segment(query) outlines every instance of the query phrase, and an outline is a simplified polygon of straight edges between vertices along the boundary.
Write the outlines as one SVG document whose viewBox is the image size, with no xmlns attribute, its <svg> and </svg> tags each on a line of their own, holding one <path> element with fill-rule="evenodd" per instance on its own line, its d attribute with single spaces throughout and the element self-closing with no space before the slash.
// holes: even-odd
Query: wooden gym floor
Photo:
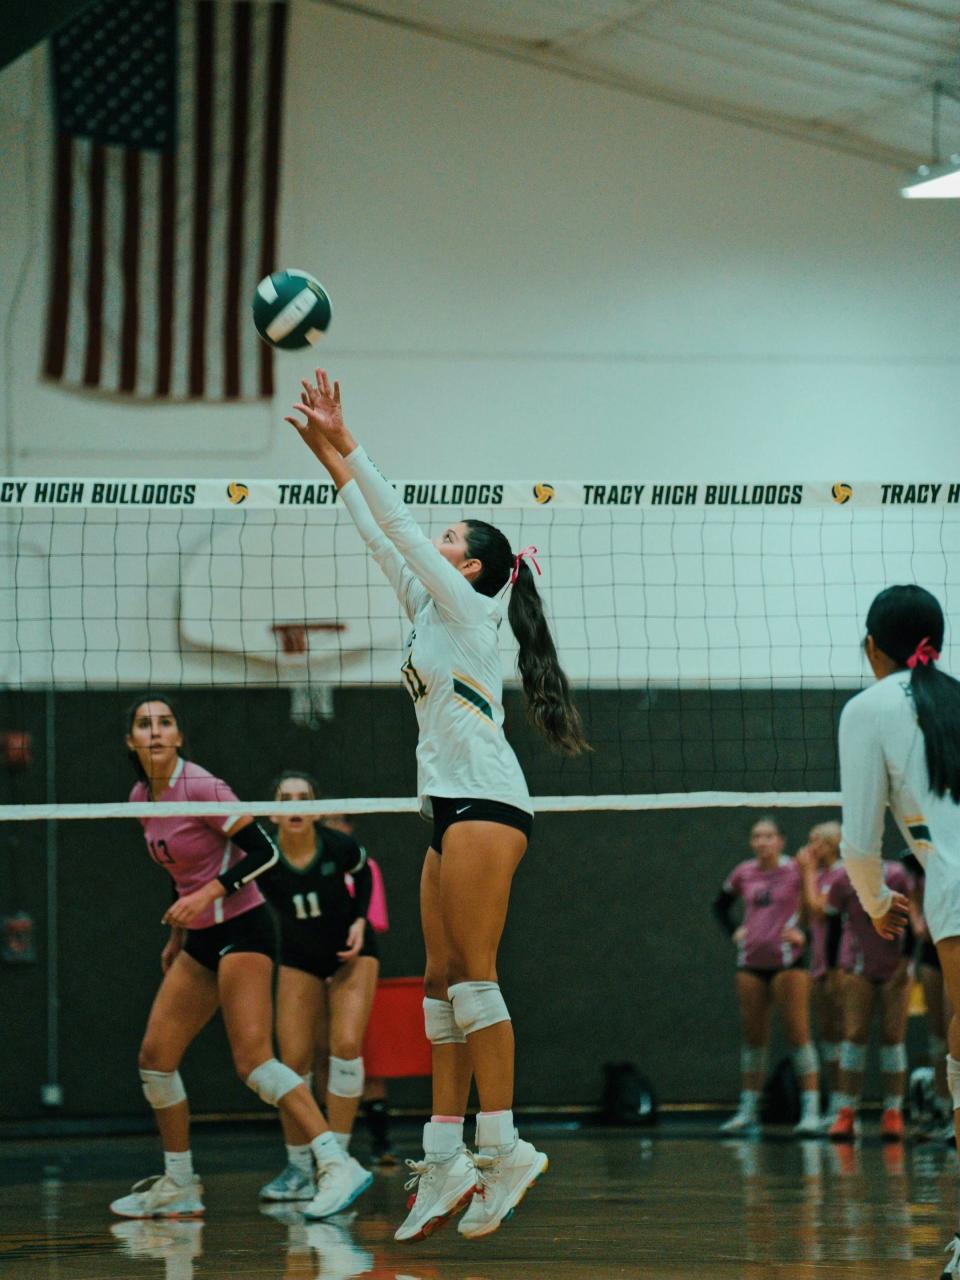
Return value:
<svg viewBox="0 0 960 1280">
<path fill-rule="evenodd" d="M 474 1244 L 459 1237 L 453 1224 L 421 1245 L 396 1246 L 391 1234 L 403 1215 L 405 1167 L 378 1172 L 374 1186 L 358 1201 L 355 1214 L 308 1226 L 286 1205 L 264 1213 L 256 1200 L 259 1185 L 279 1170 L 279 1132 L 261 1125 L 197 1129 L 194 1158 L 206 1184 L 207 1217 L 203 1222 L 121 1222 L 108 1214 L 107 1203 L 159 1167 L 154 1139 L 145 1137 L 4 1141 L 0 1148 L 0 1277 L 7 1280 L 341 1280 L 358 1275 L 380 1280 L 607 1280 L 622 1277 L 650 1280 L 805 1280 L 936 1280 L 960 1202 L 956 1154 L 941 1145 L 882 1146 L 869 1136 L 852 1149 L 774 1136 L 763 1141 L 721 1142 L 714 1135 L 715 1122 L 668 1120 L 653 1133 L 527 1125 L 523 1131 L 551 1155 L 551 1168 L 500 1233 Z M 414 1155 L 418 1131 L 408 1124 L 396 1132 L 398 1156 Z M 366 1148 L 362 1133 L 355 1144 L 362 1161 Z"/>
</svg>

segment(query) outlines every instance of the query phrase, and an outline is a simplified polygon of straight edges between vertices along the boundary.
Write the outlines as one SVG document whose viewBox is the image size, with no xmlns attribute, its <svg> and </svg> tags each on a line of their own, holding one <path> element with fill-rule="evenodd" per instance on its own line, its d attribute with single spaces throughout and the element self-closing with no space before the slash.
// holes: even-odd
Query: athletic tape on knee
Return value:
<svg viewBox="0 0 960 1280">
<path fill-rule="evenodd" d="M 246 1077 L 245 1083 L 264 1101 L 274 1106 L 288 1093 L 299 1087 L 304 1083 L 300 1075 L 276 1059 L 268 1059 Z"/>
<path fill-rule="evenodd" d="M 164 1109 L 185 1100 L 187 1095 L 178 1071 L 164 1072 L 140 1069 L 139 1073 L 144 1095 L 152 1109 Z"/>
<path fill-rule="evenodd" d="M 840 1066 L 845 1071 L 859 1073 L 865 1070 L 867 1050 L 866 1045 L 860 1045 L 846 1040 L 841 1043 L 840 1056 Z"/>
<path fill-rule="evenodd" d="M 350 1061 L 331 1055 L 329 1059 L 329 1067 L 327 1089 L 331 1095 L 346 1098 L 360 1098 L 363 1093 L 365 1077 L 363 1057 L 358 1057 Z"/>
<path fill-rule="evenodd" d="M 884 1045 L 880 1047 L 879 1062 L 881 1074 L 894 1074 L 905 1072 L 908 1064 L 906 1048 L 904 1042 L 893 1045 Z"/>
<path fill-rule="evenodd" d="M 766 1048 L 762 1046 L 758 1047 L 745 1045 L 741 1047 L 740 1061 L 742 1074 L 763 1074 L 765 1070 L 767 1054 Z"/>
<path fill-rule="evenodd" d="M 828 1042 L 821 1043 L 820 1056 L 822 1062 L 829 1064 L 838 1063 L 840 1058 L 841 1047 L 839 1042 Z"/>
<path fill-rule="evenodd" d="M 960 1110 L 960 1062 L 951 1055 L 947 1055 L 947 1081 L 952 1097 L 954 1110 Z"/>
<path fill-rule="evenodd" d="M 455 984 L 448 989 L 457 1025 L 466 1036 L 504 1021 L 510 1021 L 510 1016 L 498 983 L 487 981 L 474 981 Z"/>
<path fill-rule="evenodd" d="M 796 1075 L 801 1076 L 819 1073 L 819 1061 L 816 1049 L 812 1043 L 809 1042 L 795 1048 L 792 1052 L 792 1058 Z"/>
<path fill-rule="evenodd" d="M 928 1037 L 928 1050 L 932 1066 L 936 1067 L 946 1055 L 947 1051 L 946 1041 L 940 1037 L 932 1035 Z"/>
<path fill-rule="evenodd" d="M 454 1014 L 453 1007 L 449 1000 L 444 1000 L 428 997 L 423 998 L 424 1023 L 426 1038 L 433 1044 L 465 1044 L 465 1036 L 458 1026 Z"/>
</svg>

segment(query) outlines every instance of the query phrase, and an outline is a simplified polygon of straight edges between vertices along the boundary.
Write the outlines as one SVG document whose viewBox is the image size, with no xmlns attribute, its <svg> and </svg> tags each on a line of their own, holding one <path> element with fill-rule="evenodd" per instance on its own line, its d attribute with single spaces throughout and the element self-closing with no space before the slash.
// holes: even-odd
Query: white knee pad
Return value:
<svg viewBox="0 0 960 1280">
<path fill-rule="evenodd" d="M 449 988 L 449 995 L 457 1025 L 466 1036 L 501 1022 L 511 1020 L 498 983 L 487 981 L 473 981 L 455 984 Z"/>
<path fill-rule="evenodd" d="M 276 1059 L 268 1059 L 246 1077 L 245 1083 L 264 1101 L 274 1106 L 288 1093 L 301 1086 L 304 1082 L 300 1075 Z"/>
<path fill-rule="evenodd" d="M 819 1073 L 819 1061 L 816 1049 L 812 1043 L 808 1043 L 797 1047 L 792 1051 L 792 1058 L 796 1075 L 801 1076 Z"/>
<path fill-rule="evenodd" d="M 866 1045 L 861 1045 L 845 1040 L 841 1043 L 840 1054 L 840 1064 L 842 1069 L 849 1072 L 860 1073 L 865 1070 L 867 1050 Z"/>
<path fill-rule="evenodd" d="M 841 1050 L 840 1042 L 827 1042 L 821 1043 L 820 1054 L 821 1060 L 827 1064 L 833 1064 L 839 1062 Z"/>
<path fill-rule="evenodd" d="M 465 1043 L 465 1036 L 458 1026 L 455 1018 L 452 1004 L 447 1000 L 425 997 L 423 1003 L 425 1035 L 432 1044 L 446 1044 Z"/>
<path fill-rule="evenodd" d="M 164 1072 L 146 1070 L 141 1068 L 139 1072 L 144 1094 L 150 1106 L 155 1110 L 167 1108 L 185 1100 L 187 1095 L 178 1071 Z"/>
<path fill-rule="evenodd" d="M 960 1062 L 951 1055 L 947 1055 L 947 1078 L 948 1084 L 953 1100 L 953 1110 L 960 1110 Z"/>
<path fill-rule="evenodd" d="M 309 1071 L 300 1077 L 302 1082 L 312 1094 L 313 1089 L 314 1075 L 313 1071 Z"/>
<path fill-rule="evenodd" d="M 741 1047 L 740 1061 L 742 1074 L 763 1074 L 765 1070 L 767 1054 L 766 1046 L 757 1047 L 745 1045 Z"/>
<path fill-rule="evenodd" d="M 350 1061 L 331 1055 L 329 1059 L 329 1067 L 327 1089 L 331 1095 L 346 1098 L 360 1098 L 363 1093 L 365 1077 L 363 1057 L 358 1057 Z"/>
<path fill-rule="evenodd" d="M 907 1068 L 907 1054 L 905 1044 L 900 1043 L 893 1045 L 884 1045 L 880 1046 L 879 1061 L 881 1073 L 886 1074 L 894 1074 L 905 1072 Z"/>
</svg>

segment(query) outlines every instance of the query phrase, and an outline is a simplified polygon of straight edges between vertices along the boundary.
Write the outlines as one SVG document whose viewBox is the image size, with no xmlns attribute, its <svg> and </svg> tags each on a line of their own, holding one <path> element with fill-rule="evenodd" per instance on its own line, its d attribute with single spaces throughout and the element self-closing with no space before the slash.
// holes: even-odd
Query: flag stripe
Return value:
<svg viewBox="0 0 960 1280">
<path fill-rule="evenodd" d="M 49 291 L 49 317 L 44 372 L 48 378 L 60 379 L 64 372 L 67 342 L 69 307 L 70 240 L 72 220 L 72 163 L 73 139 L 68 135 L 58 135 L 56 142 L 54 214 L 54 249 Z"/>
<path fill-rule="evenodd" d="M 158 397 L 170 396 L 172 380 L 174 292 L 175 282 L 175 247 L 177 199 L 176 160 L 172 153 L 164 153 L 160 161 L 160 227 L 158 251 L 159 288 L 158 293 L 158 328 L 157 369 L 155 393 Z"/>
<path fill-rule="evenodd" d="M 138 295 L 140 242 L 140 151 L 130 148 L 125 150 L 123 158 L 124 223 L 123 227 L 122 260 L 123 298 L 119 390 L 129 393 L 135 391 L 137 375 Z"/>
<path fill-rule="evenodd" d="M 202 397 L 204 393 L 207 304 L 207 278 L 209 262 L 209 241 L 212 147 L 212 86 L 214 43 L 214 6 L 208 4 L 197 7 L 195 90 L 196 109 L 193 201 L 194 211 L 193 223 L 192 292 L 189 363 L 189 393 L 191 397 Z"/>
<path fill-rule="evenodd" d="M 244 199 L 247 175 L 245 142 L 249 125 L 249 100 L 251 11 L 249 3 L 238 3 L 234 8 L 233 96 L 229 216 L 227 238 L 227 275 L 225 309 L 225 362 L 224 393 L 226 398 L 237 398 L 241 393 L 240 360 L 240 292 L 243 261 L 244 227 Z"/>
<path fill-rule="evenodd" d="M 105 148 L 96 142 L 91 148 L 89 174 L 89 214 L 90 218 L 87 285 L 86 290 L 86 344 L 84 362 L 83 384 L 88 387 L 98 387 L 100 379 L 102 350 L 102 310 L 104 254 Z"/>
<path fill-rule="evenodd" d="M 264 142 L 264 155 L 261 278 L 276 269 L 276 218 L 279 194 L 279 158 L 280 154 L 282 97 L 280 90 L 285 56 L 286 18 L 285 5 L 279 1 L 271 5 L 270 38 L 266 100 L 266 126 Z M 272 349 L 265 344 L 260 345 L 260 394 L 266 397 L 273 396 L 274 388 Z"/>
</svg>

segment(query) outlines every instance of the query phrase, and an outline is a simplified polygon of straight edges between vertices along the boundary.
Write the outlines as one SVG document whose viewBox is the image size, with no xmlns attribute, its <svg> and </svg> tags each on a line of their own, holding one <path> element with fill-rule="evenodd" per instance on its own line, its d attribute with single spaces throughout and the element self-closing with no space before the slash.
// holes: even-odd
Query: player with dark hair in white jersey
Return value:
<svg viewBox="0 0 960 1280">
<path fill-rule="evenodd" d="M 220 1008 L 237 1073 L 260 1098 L 279 1109 L 305 1136 L 317 1165 L 315 1193 L 304 1209 L 307 1216 L 323 1218 L 344 1210 L 369 1183 L 369 1175 L 341 1149 L 300 1076 L 275 1058 L 272 1043 L 274 930 L 256 880 L 277 862 L 277 848 L 250 814 L 225 818 L 212 815 L 151 816 L 140 820 L 150 855 L 173 879 L 177 897 L 163 916 L 172 931 L 161 958 L 163 977 L 150 1013 L 138 1058 L 145 1098 L 153 1109 L 164 1152 L 164 1174 L 138 1182 L 130 1194 L 111 1203 L 111 1211 L 124 1218 L 195 1218 L 203 1214 L 202 1187 L 192 1168 L 188 1099 L 178 1069 L 187 1048 Z M 144 694 L 127 711 L 126 747 L 138 777 L 130 801 L 232 803 L 238 799 L 229 786 L 183 755 L 184 737 L 175 709 L 168 695 Z"/>
<path fill-rule="evenodd" d="M 909 920 L 909 900 L 885 884 L 881 845 L 887 805 L 908 845 L 925 869 L 924 914 L 942 965 L 945 985 L 954 1008 L 960 1008 L 960 683 L 937 667 L 945 631 L 941 606 L 932 594 L 915 584 L 887 588 L 876 597 L 868 610 L 864 648 L 877 683 L 848 701 L 841 715 L 839 737 L 843 814 L 841 853 L 862 905 L 880 936 L 892 938 L 904 931 Z M 957 1140 L 960 1144 L 960 1022 L 955 1014 L 949 1025 L 947 1071 L 953 1101 Z M 960 1280 L 960 1230 L 946 1247 L 949 1255 L 940 1280 Z"/>
<path fill-rule="evenodd" d="M 424 1160 L 410 1163 L 417 1192 L 397 1240 L 422 1239 L 463 1206 L 469 1205 L 458 1229 L 473 1239 L 496 1230 L 547 1166 L 547 1157 L 517 1136 L 513 1118 L 514 1041 L 510 1017 L 498 983 L 496 960 L 513 878 L 532 830 L 532 808 L 523 773 L 503 731 L 502 670 L 498 633 L 509 588 L 508 618 L 519 643 L 518 665 L 531 718 L 553 744 L 572 754 L 586 748 L 582 727 L 559 662 L 527 559 L 535 547 L 514 555 L 503 532 L 479 520 L 457 521 L 431 542 L 343 423 L 339 387 L 318 370 L 316 386 L 304 382 L 301 403 L 293 408 L 307 420 L 287 418 L 329 472 L 364 541 L 393 586 L 413 627 L 401 671 L 415 705 L 418 724 L 418 787 L 422 815 L 434 824 L 421 879 L 421 915 L 427 954 L 425 1028 L 433 1049 L 433 1117 L 424 1129 Z M 463 1123 L 472 1073 L 481 1102 L 477 1123 L 478 1155 L 472 1159 L 463 1146 Z"/>
</svg>

